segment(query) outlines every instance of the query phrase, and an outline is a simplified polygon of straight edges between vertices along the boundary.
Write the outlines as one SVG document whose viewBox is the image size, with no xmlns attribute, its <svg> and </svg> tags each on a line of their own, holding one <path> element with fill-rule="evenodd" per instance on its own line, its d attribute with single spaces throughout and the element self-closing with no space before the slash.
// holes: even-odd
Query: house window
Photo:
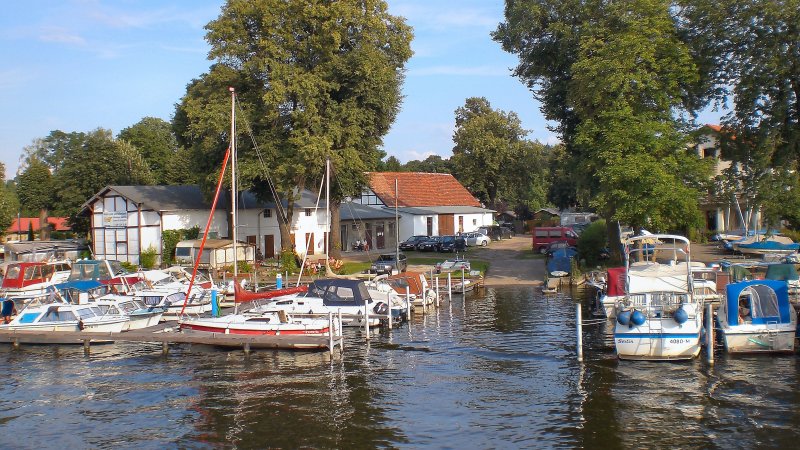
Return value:
<svg viewBox="0 0 800 450">
<path fill-rule="evenodd" d="M 310 208 L 306 208 L 305 211 L 305 216 L 310 217 L 312 214 L 312 209 Z"/>
<path fill-rule="evenodd" d="M 264 212 L 264 217 L 266 218 L 270 218 L 272 215 L 272 210 L 270 209 L 265 209 Z"/>
<path fill-rule="evenodd" d="M 472 222 L 473 222 L 473 226 L 476 226 L 477 224 L 477 219 L 473 219 Z"/>
</svg>

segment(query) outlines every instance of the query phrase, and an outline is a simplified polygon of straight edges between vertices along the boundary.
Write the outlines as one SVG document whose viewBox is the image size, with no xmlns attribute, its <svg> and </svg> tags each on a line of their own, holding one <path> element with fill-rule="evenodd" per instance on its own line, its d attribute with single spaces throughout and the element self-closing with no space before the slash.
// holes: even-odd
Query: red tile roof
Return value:
<svg viewBox="0 0 800 450">
<path fill-rule="evenodd" d="M 395 180 L 397 180 L 398 188 L 398 206 L 403 207 L 456 206 L 468 206 L 481 207 L 480 202 L 462 185 L 450 174 L 440 173 L 397 172 L 371 172 L 367 174 L 369 178 L 369 186 L 382 201 L 388 206 L 395 206 Z"/>
<path fill-rule="evenodd" d="M 14 218 L 12 224 L 6 229 L 5 233 L 27 233 L 29 230 L 30 224 L 32 224 L 34 232 L 40 231 L 40 218 L 28 218 L 24 217 L 19 219 L 19 224 L 17 218 Z M 72 228 L 67 224 L 68 217 L 48 217 L 47 222 L 53 225 L 53 230 L 58 231 L 68 231 Z"/>
</svg>

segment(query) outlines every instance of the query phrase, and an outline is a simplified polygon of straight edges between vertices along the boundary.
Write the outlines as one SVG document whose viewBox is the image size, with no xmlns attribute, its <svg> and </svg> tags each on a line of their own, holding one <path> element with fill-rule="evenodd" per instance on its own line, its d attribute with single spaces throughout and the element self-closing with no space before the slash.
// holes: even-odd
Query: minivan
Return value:
<svg viewBox="0 0 800 450">
<path fill-rule="evenodd" d="M 566 241 L 569 246 L 576 246 L 578 237 L 576 233 L 569 227 L 537 227 L 533 229 L 532 246 L 533 250 L 540 253 L 545 253 L 549 244 L 553 242 L 562 241 Z"/>
</svg>

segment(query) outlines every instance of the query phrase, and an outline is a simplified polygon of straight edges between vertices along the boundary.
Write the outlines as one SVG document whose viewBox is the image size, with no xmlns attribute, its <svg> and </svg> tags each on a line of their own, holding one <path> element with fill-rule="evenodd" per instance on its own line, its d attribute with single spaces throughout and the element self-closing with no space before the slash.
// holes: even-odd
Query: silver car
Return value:
<svg viewBox="0 0 800 450">
<path fill-rule="evenodd" d="M 465 239 L 467 246 L 487 246 L 490 241 L 489 237 L 479 232 L 472 232 L 470 233 L 465 233 L 463 236 Z"/>
</svg>

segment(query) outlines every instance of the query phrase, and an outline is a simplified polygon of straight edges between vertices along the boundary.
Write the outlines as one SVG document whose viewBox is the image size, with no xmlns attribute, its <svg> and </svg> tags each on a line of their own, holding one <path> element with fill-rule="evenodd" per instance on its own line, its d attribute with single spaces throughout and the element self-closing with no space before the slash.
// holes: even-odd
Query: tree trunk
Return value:
<svg viewBox="0 0 800 450">
<path fill-rule="evenodd" d="M 289 194 L 284 196 L 288 199 L 286 211 L 285 209 L 286 217 L 284 218 L 278 217 L 280 234 L 281 234 L 281 251 L 294 251 L 295 247 L 293 237 L 291 232 L 294 213 L 294 199 L 289 192 Z M 276 202 L 280 202 L 280 199 L 276 199 Z"/>
<path fill-rule="evenodd" d="M 40 240 L 45 241 L 50 240 L 51 236 L 51 230 L 50 225 L 48 221 L 48 209 L 44 208 L 40 210 Z"/>
<path fill-rule="evenodd" d="M 340 216 L 341 200 L 335 200 L 330 202 L 330 213 L 331 217 L 330 222 L 330 229 L 328 235 L 328 242 L 329 256 L 337 259 L 341 259 L 342 248 L 341 235 L 338 231 L 340 228 Z"/>
<path fill-rule="evenodd" d="M 608 215 L 606 218 L 607 238 L 609 245 L 611 263 L 617 265 L 623 262 L 623 256 L 621 252 L 621 238 L 619 226 L 618 226 L 617 222 L 611 220 L 612 215 Z"/>
</svg>

